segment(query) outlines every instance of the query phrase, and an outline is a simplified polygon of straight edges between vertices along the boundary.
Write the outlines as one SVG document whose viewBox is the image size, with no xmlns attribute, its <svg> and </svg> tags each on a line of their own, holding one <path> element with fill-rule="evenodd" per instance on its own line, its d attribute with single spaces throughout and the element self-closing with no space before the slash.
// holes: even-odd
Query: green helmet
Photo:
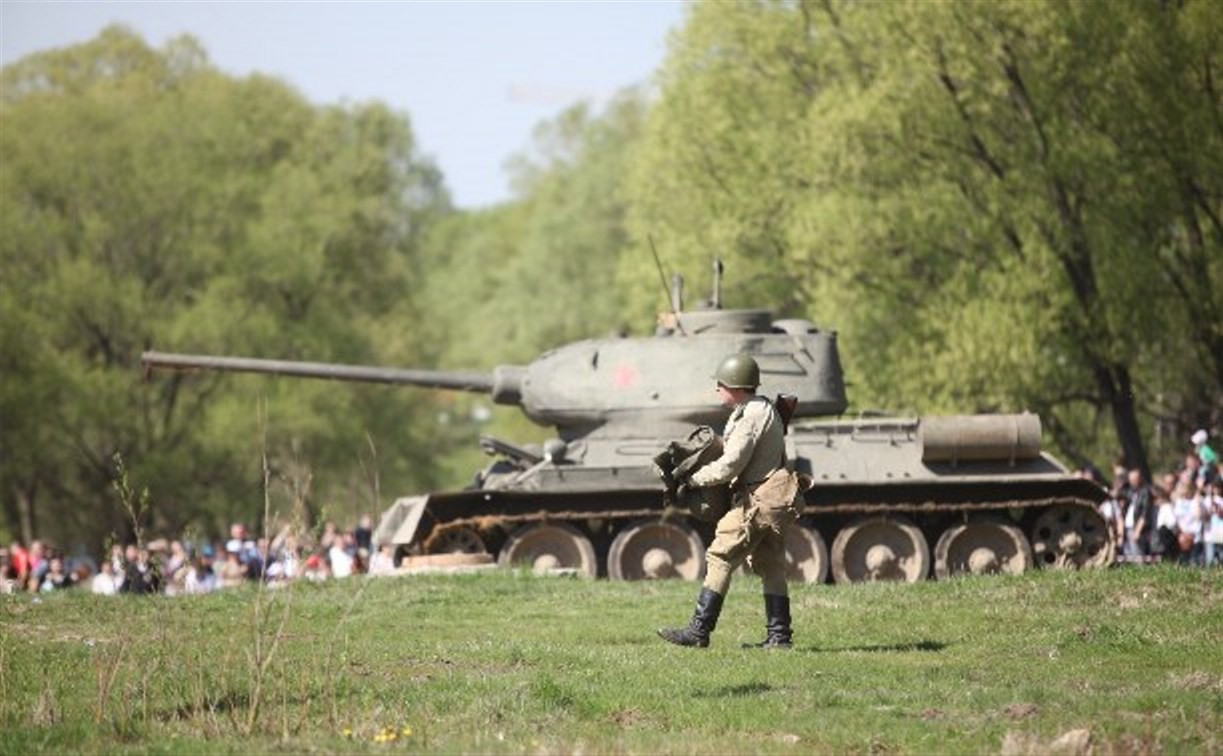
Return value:
<svg viewBox="0 0 1223 756">
<path fill-rule="evenodd" d="M 760 372 L 759 367 L 755 360 L 750 356 L 742 354 L 735 354 L 727 357 L 720 363 L 713 377 L 721 384 L 729 388 L 754 389 L 760 385 Z"/>
</svg>

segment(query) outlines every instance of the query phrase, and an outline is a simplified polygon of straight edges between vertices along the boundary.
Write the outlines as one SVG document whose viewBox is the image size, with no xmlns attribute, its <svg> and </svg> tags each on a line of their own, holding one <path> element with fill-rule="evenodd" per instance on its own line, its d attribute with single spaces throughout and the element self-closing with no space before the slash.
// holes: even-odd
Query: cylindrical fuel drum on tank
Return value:
<svg viewBox="0 0 1223 756">
<path fill-rule="evenodd" d="M 1036 458 L 1040 452 L 1041 425 L 1038 415 L 1025 413 L 1013 415 L 977 415 L 922 418 L 919 425 L 919 439 L 922 446 L 922 461 L 927 462 L 992 461 L 1012 461 Z"/>
</svg>

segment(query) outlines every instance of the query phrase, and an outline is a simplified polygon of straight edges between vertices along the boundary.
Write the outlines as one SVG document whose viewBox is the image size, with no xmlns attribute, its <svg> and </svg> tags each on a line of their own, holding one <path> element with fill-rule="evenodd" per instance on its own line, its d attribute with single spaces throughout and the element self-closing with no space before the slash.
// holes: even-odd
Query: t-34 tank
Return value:
<svg viewBox="0 0 1223 756">
<path fill-rule="evenodd" d="M 729 411 L 719 406 L 710 374 L 729 353 L 750 353 L 761 366 L 763 396 L 787 393 L 799 398 L 787 436 L 788 457 L 811 482 L 801 523 L 787 535 L 791 578 L 808 581 L 904 580 L 913 581 L 962 573 L 1019 572 L 1034 566 L 1098 567 L 1112 562 L 1114 544 L 1096 508 L 1105 491 L 1075 476 L 1040 448 L 1040 419 L 1030 414 L 916 418 L 876 417 L 837 420 L 847 405 L 835 334 L 804 320 L 775 320 L 767 310 L 721 310 L 717 287 L 710 307 L 683 312 L 679 285 L 672 290 L 673 311 L 662 316 L 655 336 L 580 341 L 551 350 L 525 366 L 501 366 L 486 374 L 147 352 L 142 356 L 146 368 L 206 369 L 398 384 L 483 393 L 497 403 L 518 405 L 532 421 L 556 429 L 557 437 L 536 449 L 482 436 L 480 445 L 495 458 L 470 488 L 401 498 L 382 515 L 374 541 L 397 545 L 399 555 L 489 553 L 500 562 L 624 579 L 700 576 L 712 526 L 663 507 L 663 487 L 651 461 L 671 440 L 685 437 L 697 424 L 720 429 Z"/>
</svg>

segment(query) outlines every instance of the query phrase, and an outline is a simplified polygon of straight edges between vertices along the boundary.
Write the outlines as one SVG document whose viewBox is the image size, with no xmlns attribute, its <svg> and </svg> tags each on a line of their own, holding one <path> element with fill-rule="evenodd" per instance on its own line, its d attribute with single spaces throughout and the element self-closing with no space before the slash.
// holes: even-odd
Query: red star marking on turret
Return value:
<svg viewBox="0 0 1223 756">
<path fill-rule="evenodd" d="M 636 367 L 630 364 L 620 364 L 613 370 L 613 385 L 617 388 L 626 388 L 630 387 L 636 383 L 640 377 Z"/>
</svg>

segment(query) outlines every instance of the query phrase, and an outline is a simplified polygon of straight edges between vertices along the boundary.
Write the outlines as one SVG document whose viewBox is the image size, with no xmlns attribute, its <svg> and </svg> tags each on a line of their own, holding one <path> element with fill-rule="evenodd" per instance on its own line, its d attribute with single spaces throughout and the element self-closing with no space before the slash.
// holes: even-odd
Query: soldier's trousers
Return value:
<svg viewBox="0 0 1223 756">
<path fill-rule="evenodd" d="M 797 521 L 798 513 L 793 496 L 793 488 L 789 495 L 783 498 L 769 495 L 767 490 L 758 495 L 736 497 L 736 502 L 718 522 L 714 539 L 706 553 L 707 571 L 703 586 L 723 596 L 727 593 L 733 572 L 746 562 L 753 571 L 763 579 L 763 593 L 782 596 L 789 595 L 785 574 L 786 564 L 783 532 Z"/>
</svg>

